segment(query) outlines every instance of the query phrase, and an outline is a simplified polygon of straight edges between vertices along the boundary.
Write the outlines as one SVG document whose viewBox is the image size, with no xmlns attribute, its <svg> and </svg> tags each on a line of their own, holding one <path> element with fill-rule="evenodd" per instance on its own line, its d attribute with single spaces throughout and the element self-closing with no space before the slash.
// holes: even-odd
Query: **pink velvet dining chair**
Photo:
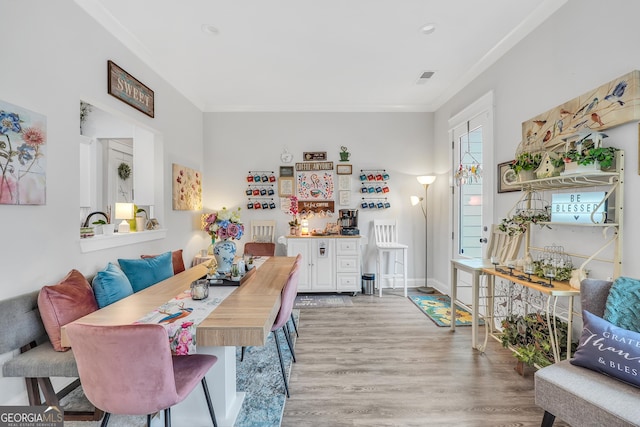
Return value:
<svg viewBox="0 0 640 427">
<path fill-rule="evenodd" d="M 244 246 L 244 254 L 254 256 L 275 256 L 275 243 L 267 242 L 247 242 Z"/>
<path fill-rule="evenodd" d="M 285 285 L 282 291 L 281 302 L 281 306 L 277 316 L 271 329 L 275 340 L 278 355 L 287 397 L 290 397 L 289 387 L 282 354 L 280 346 L 280 342 L 278 332 L 282 331 L 287 341 L 292 357 L 294 363 L 296 360 L 295 353 L 287 324 L 291 316 L 297 293 L 300 269 L 299 264 L 295 263 L 293 268 Z"/>
<path fill-rule="evenodd" d="M 280 341 L 278 333 L 281 330 L 284 334 L 291 353 L 293 362 L 296 362 L 295 353 L 291 339 L 291 334 L 288 328 L 288 321 L 293 319 L 292 313 L 298 286 L 301 257 L 299 254 L 290 272 L 286 283 L 282 290 L 281 299 L 281 306 L 271 329 L 276 343 L 276 348 L 278 353 L 281 370 L 282 373 L 287 397 L 290 396 L 287 377 L 284 365 L 284 361 L 280 346 Z M 244 361 L 245 351 L 246 347 L 242 347 L 241 357 L 240 361 Z"/>
<path fill-rule="evenodd" d="M 217 360 L 216 356 L 199 354 L 180 356 L 172 356 L 170 349 L 166 330 L 159 324 L 135 324 L 120 326 L 98 326 L 82 324 L 71 324 L 66 326 L 77 365 L 80 379 L 85 395 L 91 403 L 106 412 L 101 425 L 106 427 L 111 413 L 125 415 L 147 415 L 147 426 L 150 425 L 151 415 L 163 409 L 165 418 L 165 427 L 171 427 L 171 417 L 170 408 L 185 399 L 200 382 L 203 388 L 213 426 L 217 427 L 214 411 L 206 382 L 205 375 Z"/>
</svg>

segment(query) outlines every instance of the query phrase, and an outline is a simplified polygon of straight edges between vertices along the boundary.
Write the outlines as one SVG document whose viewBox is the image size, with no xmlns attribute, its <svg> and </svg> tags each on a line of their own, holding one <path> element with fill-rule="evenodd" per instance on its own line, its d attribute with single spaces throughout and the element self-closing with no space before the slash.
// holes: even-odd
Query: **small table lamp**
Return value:
<svg viewBox="0 0 640 427">
<path fill-rule="evenodd" d="M 115 218 L 124 220 L 118 225 L 118 233 L 130 233 L 130 226 L 127 220 L 134 219 L 133 208 L 133 203 L 115 203 Z"/>
</svg>

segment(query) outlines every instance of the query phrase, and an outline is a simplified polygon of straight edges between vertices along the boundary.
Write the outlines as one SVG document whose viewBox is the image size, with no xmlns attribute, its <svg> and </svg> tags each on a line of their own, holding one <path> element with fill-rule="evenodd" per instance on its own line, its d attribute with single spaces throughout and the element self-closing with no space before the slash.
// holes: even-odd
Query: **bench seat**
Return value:
<svg viewBox="0 0 640 427">
<path fill-rule="evenodd" d="M 576 426 L 597 426 L 618 427 L 637 426 L 640 421 L 640 389 L 633 387 L 618 380 L 588 369 L 570 364 L 567 359 L 536 372 L 535 379 L 535 403 L 560 419 L 567 421 Z"/>
</svg>

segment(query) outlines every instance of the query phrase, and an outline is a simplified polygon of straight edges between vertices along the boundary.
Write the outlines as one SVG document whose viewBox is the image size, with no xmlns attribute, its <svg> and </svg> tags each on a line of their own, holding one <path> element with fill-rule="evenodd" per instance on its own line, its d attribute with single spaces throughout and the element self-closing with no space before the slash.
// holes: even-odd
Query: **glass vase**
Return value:
<svg viewBox="0 0 640 427">
<path fill-rule="evenodd" d="M 214 255 L 214 250 L 215 240 L 213 237 L 211 240 L 211 244 L 208 246 L 207 251 L 207 255 L 211 255 L 210 256 Z"/>
</svg>

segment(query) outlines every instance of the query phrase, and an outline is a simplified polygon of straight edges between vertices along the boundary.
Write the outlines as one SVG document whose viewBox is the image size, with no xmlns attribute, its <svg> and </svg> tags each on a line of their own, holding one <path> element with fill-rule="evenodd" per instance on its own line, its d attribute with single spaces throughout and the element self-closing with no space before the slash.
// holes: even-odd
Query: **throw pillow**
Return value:
<svg viewBox="0 0 640 427">
<path fill-rule="evenodd" d="M 93 289 L 97 303 L 100 308 L 104 307 L 120 300 L 121 299 L 133 294 L 133 289 L 129 280 L 122 270 L 110 261 L 105 269 L 97 273 L 92 282 Z"/>
<path fill-rule="evenodd" d="M 637 309 L 640 307 L 640 280 L 624 277 L 618 277 L 611 286 L 607 299 L 605 308 L 604 319 L 621 328 L 637 332 L 640 332 L 640 310 Z"/>
<path fill-rule="evenodd" d="M 570 362 L 571 364 L 584 367 L 618 379 L 636 387 L 640 387 L 640 333 L 620 328 L 583 309 L 583 328 L 578 348 Z"/>
<path fill-rule="evenodd" d="M 70 271 L 66 277 L 56 285 L 48 286 L 44 286 L 40 291 L 38 297 L 38 306 L 43 324 L 53 346 L 56 351 L 65 351 L 69 349 L 68 347 L 62 347 L 60 328 L 65 325 L 99 309 L 90 285 L 86 278 L 78 271 L 74 269 Z"/>
<path fill-rule="evenodd" d="M 132 286 L 134 292 L 138 292 L 154 284 L 173 276 L 173 268 L 171 258 L 171 252 L 167 252 L 152 258 L 140 259 L 118 259 L 121 268 L 129 280 Z"/>
<path fill-rule="evenodd" d="M 183 259 L 183 250 L 181 249 L 172 252 L 172 259 L 173 269 L 174 275 L 186 270 Z M 141 258 L 152 258 L 158 255 L 141 255 Z"/>
</svg>

